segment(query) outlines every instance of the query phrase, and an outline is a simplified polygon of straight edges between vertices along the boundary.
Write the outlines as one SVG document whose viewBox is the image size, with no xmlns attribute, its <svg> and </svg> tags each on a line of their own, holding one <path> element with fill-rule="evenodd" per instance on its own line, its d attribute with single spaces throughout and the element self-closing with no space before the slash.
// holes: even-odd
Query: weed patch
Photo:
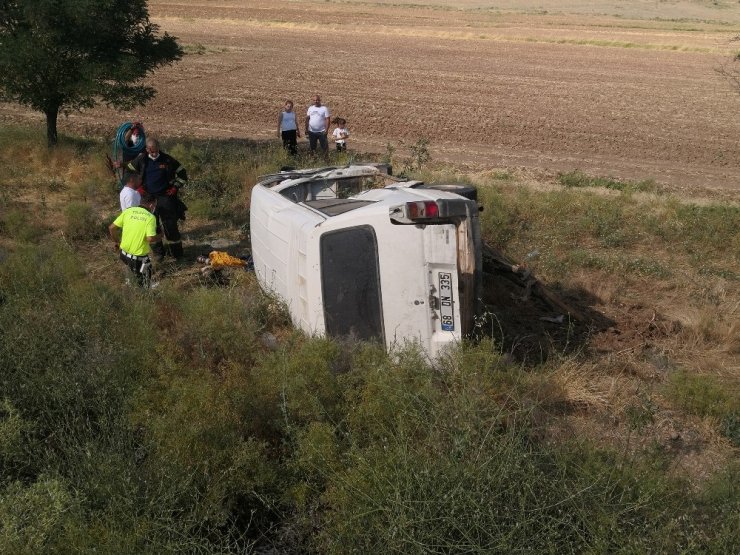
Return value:
<svg viewBox="0 0 740 555">
<path fill-rule="evenodd" d="M 11 207 L 0 213 L 0 233 L 16 241 L 24 243 L 30 243 L 36 241 L 43 236 L 46 232 L 40 221 L 35 218 L 33 214 L 29 214 L 28 211 L 18 207 Z"/>
<path fill-rule="evenodd" d="M 671 376 L 668 386 L 668 396 L 677 406 L 690 413 L 700 416 L 710 416 L 715 418 L 722 419 L 733 413 L 738 405 L 738 391 L 729 391 L 715 379 L 710 376 L 693 374 L 686 370 L 679 370 Z"/>
<path fill-rule="evenodd" d="M 67 238 L 73 241 L 78 241 L 96 239 L 100 237 L 100 226 L 96 216 L 92 208 L 89 204 L 81 202 L 71 202 L 64 208 L 65 224 L 64 231 Z"/>
<path fill-rule="evenodd" d="M 658 192 L 657 184 L 652 180 L 634 181 L 627 181 L 619 180 L 607 177 L 593 177 L 576 170 L 568 173 L 563 173 L 558 176 L 558 180 L 563 186 L 571 188 L 582 188 L 586 187 L 603 188 L 625 192 L 649 192 L 653 193 Z"/>
<path fill-rule="evenodd" d="M 701 205 L 670 202 L 660 215 L 649 215 L 646 221 L 647 228 L 673 248 L 679 247 L 689 254 L 699 256 L 706 260 L 707 255 L 718 261 L 727 258 L 736 265 L 740 260 L 740 207 L 731 205 Z"/>
</svg>

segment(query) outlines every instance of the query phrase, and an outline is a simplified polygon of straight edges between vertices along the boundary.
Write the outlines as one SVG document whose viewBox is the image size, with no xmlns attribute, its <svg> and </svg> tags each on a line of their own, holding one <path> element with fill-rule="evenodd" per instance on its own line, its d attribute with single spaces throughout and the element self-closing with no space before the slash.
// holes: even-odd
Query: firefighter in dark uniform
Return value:
<svg viewBox="0 0 740 555">
<path fill-rule="evenodd" d="M 128 164 L 128 169 L 140 175 L 145 192 L 157 197 L 157 207 L 155 213 L 158 225 L 167 240 L 170 254 L 176 258 L 181 258 L 183 254 L 181 236 L 178 227 L 178 220 L 185 219 L 186 205 L 178 198 L 178 189 L 187 182 L 187 173 L 180 163 L 171 156 L 160 150 L 159 142 L 153 138 L 147 138 L 146 143 L 146 150 L 140 154 Z M 152 252 L 157 260 L 161 260 L 165 256 L 164 244 L 160 241 L 151 245 Z"/>
</svg>

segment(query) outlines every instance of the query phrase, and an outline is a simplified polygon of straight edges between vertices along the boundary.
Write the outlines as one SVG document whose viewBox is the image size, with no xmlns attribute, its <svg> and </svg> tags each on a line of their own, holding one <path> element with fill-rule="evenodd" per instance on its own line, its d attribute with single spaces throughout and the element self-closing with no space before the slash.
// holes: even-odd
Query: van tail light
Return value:
<svg viewBox="0 0 740 555">
<path fill-rule="evenodd" d="M 389 207 L 389 217 L 394 224 L 417 225 L 453 223 L 462 218 L 471 218 L 474 214 L 477 218 L 477 206 L 474 201 L 463 199 L 439 199 L 408 202 Z"/>
<path fill-rule="evenodd" d="M 406 203 L 406 211 L 407 217 L 411 220 L 419 220 L 439 218 L 439 207 L 437 203 L 433 201 L 419 201 L 417 202 L 410 202 Z"/>
</svg>

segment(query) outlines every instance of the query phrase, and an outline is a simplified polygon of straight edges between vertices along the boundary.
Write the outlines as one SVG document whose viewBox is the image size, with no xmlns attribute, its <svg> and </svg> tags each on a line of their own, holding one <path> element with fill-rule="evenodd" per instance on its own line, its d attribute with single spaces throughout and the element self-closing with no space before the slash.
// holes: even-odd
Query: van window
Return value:
<svg viewBox="0 0 740 555">
<path fill-rule="evenodd" d="M 360 226 L 343 230 L 328 232 L 322 235 L 320 241 L 322 290 L 326 331 L 330 336 L 346 336 L 350 335 L 363 340 L 375 339 L 384 341 L 377 241 L 373 228 L 369 226 Z"/>
<path fill-rule="evenodd" d="M 369 201 L 349 199 L 318 199 L 320 200 L 308 201 L 305 202 L 306 205 L 319 211 L 328 216 L 337 216 L 353 210 L 367 206 L 374 203 L 374 201 Z"/>
</svg>

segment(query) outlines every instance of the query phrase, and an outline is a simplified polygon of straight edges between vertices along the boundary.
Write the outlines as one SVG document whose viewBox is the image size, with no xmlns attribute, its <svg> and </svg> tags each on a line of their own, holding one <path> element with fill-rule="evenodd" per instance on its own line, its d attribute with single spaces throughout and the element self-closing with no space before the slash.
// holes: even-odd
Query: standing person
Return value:
<svg viewBox="0 0 740 555">
<path fill-rule="evenodd" d="M 154 214 L 157 204 L 157 197 L 147 193 L 142 198 L 140 206 L 130 207 L 123 211 L 109 226 L 109 234 L 119 252 L 119 256 L 121 260 L 135 276 L 135 281 L 139 286 L 149 287 L 151 283 L 151 261 L 149 257 L 151 246 L 160 240 L 156 227 L 156 218 Z"/>
<path fill-rule="evenodd" d="M 119 190 L 125 186 L 125 182 L 127 178 L 126 169 L 129 163 L 145 150 L 145 137 L 143 125 L 139 122 L 126 122 L 119 127 L 114 140 L 111 156 L 106 155 L 107 162 L 110 168 L 118 180 Z"/>
<path fill-rule="evenodd" d="M 141 185 L 141 180 L 138 174 L 131 172 L 127 172 L 125 179 L 124 185 L 119 195 L 121 210 L 124 211 L 128 208 L 132 207 L 139 206 L 141 201 L 141 195 L 137 190 Z"/>
<path fill-rule="evenodd" d="M 333 132 L 333 136 L 336 146 L 337 152 L 346 152 L 346 141 L 349 136 L 349 132 L 346 126 L 346 120 L 343 118 L 335 118 L 334 122 L 336 126 Z"/>
<path fill-rule="evenodd" d="M 305 130 L 309 140 L 310 151 L 314 154 L 318 142 L 325 156 L 328 157 L 328 144 L 327 135 L 330 122 L 330 113 L 327 106 L 322 105 L 320 96 L 316 93 L 312 98 L 312 105 L 308 107 L 305 125 Z"/>
<path fill-rule="evenodd" d="M 282 138 L 283 146 L 292 156 L 296 156 L 297 152 L 297 138 L 301 136 L 298 127 L 298 123 L 296 114 L 293 110 L 293 102 L 290 100 L 286 100 L 283 111 L 279 114 L 278 123 L 278 137 Z"/>
<path fill-rule="evenodd" d="M 178 197 L 178 191 L 187 182 L 187 174 L 185 168 L 173 157 L 160 150 L 159 142 L 153 138 L 148 138 L 146 142 L 146 150 L 129 163 L 128 169 L 138 174 L 141 178 L 145 192 L 152 194 L 157 198 L 157 208 L 155 213 L 159 226 L 168 242 L 170 253 L 176 258 L 182 258 L 183 250 L 180 232 L 178 226 L 178 220 L 185 219 L 186 206 Z M 164 257 L 165 251 L 163 244 L 160 240 L 151 246 L 156 260 L 160 260 Z"/>
<path fill-rule="evenodd" d="M 142 144 L 145 140 L 144 128 L 141 122 L 133 122 L 128 130 L 123 134 L 122 155 L 122 164 L 125 166 L 139 154 L 144 150 L 146 144 Z"/>
</svg>

